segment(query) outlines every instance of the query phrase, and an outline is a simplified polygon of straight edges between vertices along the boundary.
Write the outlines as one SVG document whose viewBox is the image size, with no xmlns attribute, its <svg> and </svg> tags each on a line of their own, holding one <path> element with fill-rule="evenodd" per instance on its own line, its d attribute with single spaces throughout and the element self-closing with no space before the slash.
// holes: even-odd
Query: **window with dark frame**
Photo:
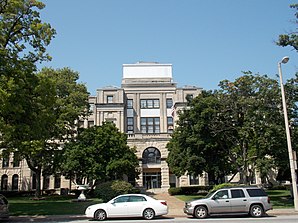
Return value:
<svg viewBox="0 0 298 223">
<path fill-rule="evenodd" d="M 166 101 L 166 108 L 169 109 L 173 107 L 173 100 L 171 98 L 167 98 Z"/>
<path fill-rule="evenodd" d="M 160 108 L 160 106 L 159 99 L 141 99 L 141 109 L 156 109 Z"/>
<path fill-rule="evenodd" d="M 5 168 L 5 167 L 9 167 L 9 153 L 4 152 L 3 154 L 2 163 L 2 167 Z"/>
<path fill-rule="evenodd" d="M 19 176 L 16 174 L 14 174 L 12 178 L 12 190 L 14 191 L 18 191 L 18 186 Z"/>
<path fill-rule="evenodd" d="M 145 149 L 142 156 L 143 160 L 143 164 L 160 164 L 161 162 L 161 154 L 159 150 L 153 147 L 148 147 L 150 148 Z"/>
<path fill-rule="evenodd" d="M 167 127 L 168 133 L 173 133 L 173 117 L 167 117 Z"/>
<path fill-rule="evenodd" d="M 19 167 L 20 165 L 20 159 L 21 161 L 20 156 L 19 152 L 14 152 L 13 161 L 13 167 Z"/>
<path fill-rule="evenodd" d="M 134 121 L 133 117 L 127 117 L 127 133 L 131 134 L 134 133 Z"/>
<path fill-rule="evenodd" d="M 133 100 L 132 99 L 128 99 L 127 102 L 127 109 L 132 109 L 133 107 Z"/>
<path fill-rule="evenodd" d="M 160 118 L 158 117 L 142 117 L 141 120 L 141 132 L 144 133 L 160 133 Z"/>
<path fill-rule="evenodd" d="M 56 175 L 54 178 L 54 188 L 60 188 L 61 186 L 61 176 L 60 175 Z"/>
<path fill-rule="evenodd" d="M 113 95 L 108 95 L 107 98 L 107 103 L 113 103 Z"/>
<path fill-rule="evenodd" d="M 5 173 L 3 176 L 2 174 L 1 181 L 1 190 L 3 191 L 7 191 L 8 189 L 8 177 Z"/>
<path fill-rule="evenodd" d="M 50 181 L 50 177 L 48 176 L 44 176 L 43 185 L 43 189 L 46 190 L 44 189 L 49 189 Z"/>
</svg>

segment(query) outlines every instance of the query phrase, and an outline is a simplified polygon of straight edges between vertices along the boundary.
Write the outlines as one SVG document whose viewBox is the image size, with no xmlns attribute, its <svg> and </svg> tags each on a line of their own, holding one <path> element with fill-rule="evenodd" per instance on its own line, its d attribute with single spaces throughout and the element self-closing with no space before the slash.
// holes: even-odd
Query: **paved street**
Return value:
<svg viewBox="0 0 298 223">
<path fill-rule="evenodd" d="M 188 223 L 195 222 L 206 222 L 210 223 L 227 222 L 256 223 L 268 223 L 266 222 L 275 223 L 298 223 L 298 214 L 296 215 L 291 215 L 271 216 L 260 218 L 253 218 L 245 216 L 241 217 L 217 217 L 209 218 L 202 220 L 197 219 L 190 217 L 163 217 L 151 220 L 152 223 L 169 222 L 181 223 L 190 222 Z M 76 216 L 78 217 L 64 218 L 60 217 L 56 218 L 55 217 L 51 218 L 44 218 L 40 217 L 32 218 L 23 218 L 13 217 L 7 221 L 13 223 L 30 222 L 58 222 L 81 223 L 91 223 L 98 222 L 93 220 L 87 219 L 81 216 Z M 149 221 L 139 218 L 135 219 L 111 219 L 104 221 L 110 223 L 127 223 L 131 222 L 138 223 L 144 223 Z M 6 220 L 2 222 L 7 222 Z"/>
</svg>

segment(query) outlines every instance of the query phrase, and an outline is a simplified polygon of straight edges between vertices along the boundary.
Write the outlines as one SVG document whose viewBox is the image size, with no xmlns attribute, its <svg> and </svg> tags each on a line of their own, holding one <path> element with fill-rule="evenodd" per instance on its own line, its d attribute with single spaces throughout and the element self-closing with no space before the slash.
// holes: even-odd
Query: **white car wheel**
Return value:
<svg viewBox="0 0 298 223">
<path fill-rule="evenodd" d="M 153 209 L 149 208 L 148 208 L 143 211 L 143 215 L 144 219 L 149 220 L 153 219 L 155 217 L 155 213 Z"/>
<path fill-rule="evenodd" d="M 101 210 L 97 210 L 94 214 L 94 219 L 102 221 L 106 219 L 107 215 L 106 217 L 106 212 L 105 211 L 100 209 Z"/>
</svg>

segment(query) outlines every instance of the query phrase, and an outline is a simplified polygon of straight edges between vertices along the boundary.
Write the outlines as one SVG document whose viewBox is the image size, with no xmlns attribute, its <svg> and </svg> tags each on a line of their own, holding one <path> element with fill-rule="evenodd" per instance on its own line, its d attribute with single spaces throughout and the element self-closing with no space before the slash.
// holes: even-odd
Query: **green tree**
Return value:
<svg viewBox="0 0 298 223">
<path fill-rule="evenodd" d="M 189 108 L 186 109 L 179 113 L 179 120 L 177 121 L 177 125 L 170 141 L 167 145 L 169 152 L 167 160 L 172 172 L 179 176 L 180 176 L 186 173 L 196 176 L 202 174 L 204 171 L 208 173 L 209 181 L 212 182 L 218 180 L 227 174 L 229 174 L 232 169 L 228 157 L 228 150 L 224 148 L 227 146 L 224 142 L 218 139 L 216 135 L 212 133 L 212 122 L 216 117 L 219 110 L 220 103 L 216 95 L 216 93 L 203 91 L 200 95 L 189 102 Z"/>
<path fill-rule="evenodd" d="M 209 94 L 204 93 L 191 102 L 188 109 L 182 112 L 179 117 L 178 126 L 174 132 L 173 137 L 168 145 L 170 152 L 168 160 L 171 169 L 173 169 L 175 174 L 181 175 L 187 171 L 189 173 L 200 173 L 204 171 L 212 175 L 219 177 L 228 173 L 234 172 L 235 175 L 238 172 L 242 173 L 244 183 L 249 183 L 249 178 L 255 169 L 259 170 L 264 178 L 268 173 L 269 169 L 261 168 L 266 159 L 266 166 L 272 166 L 283 162 L 286 158 L 286 147 L 284 138 L 283 123 L 280 94 L 278 82 L 265 76 L 253 75 L 247 71 L 243 76 L 237 79 L 233 82 L 226 80 L 219 82 L 220 89 Z"/>
<path fill-rule="evenodd" d="M 38 10 L 42 10 L 45 6 L 42 2 L 35 0 L 0 0 L 0 53 L 2 58 L 7 58 L 11 59 L 22 58 L 28 60 L 33 63 L 44 60 L 50 59 L 49 55 L 46 52 L 46 46 L 48 46 L 56 32 L 48 23 L 42 23 Z"/>
<path fill-rule="evenodd" d="M 46 47 L 54 36 L 56 31 L 48 24 L 41 22 L 38 10 L 44 9 L 44 4 L 35 0 L 0 0 L 0 91 L 0 130 L 2 137 L 1 142 L 8 147 L 12 147 L 28 136 L 27 132 L 31 129 L 30 125 L 36 113 L 32 110 L 37 106 L 33 105 L 38 84 L 38 78 L 36 75 L 36 67 L 35 62 L 50 59 L 46 52 Z"/>
<path fill-rule="evenodd" d="M 83 117 L 87 114 L 88 108 L 88 93 L 84 84 L 77 83 L 79 77 L 78 73 L 66 68 L 56 70 L 48 68 L 44 68 L 41 72 L 34 76 L 34 82 L 28 81 L 28 94 L 19 94 L 25 97 L 21 102 L 27 102 L 22 105 L 16 105 L 17 108 L 4 108 L 0 110 L 3 111 L 2 116 L 6 121 L 13 117 L 11 122 L 1 125 L 4 130 L 3 139 L 3 147 L 10 151 L 17 150 L 21 157 L 25 158 L 30 169 L 36 174 L 37 184 L 36 196 L 40 196 L 40 181 L 42 174 L 46 176 L 53 173 L 59 167 L 58 163 L 61 151 L 61 144 L 74 137 L 76 126 L 75 122 L 79 117 Z M 19 85 L 12 84 L 12 88 L 10 98 L 14 99 L 18 99 L 17 89 L 13 88 Z M 13 113 L 14 109 L 23 109 L 17 111 Z"/>
<path fill-rule="evenodd" d="M 86 117 L 88 110 L 88 93 L 85 85 L 77 82 L 80 75 L 68 68 L 54 70 L 49 68 L 45 68 L 36 76 L 40 79 L 36 88 L 36 94 L 33 94 L 34 102 L 32 106 L 35 106 L 34 111 L 35 116 L 31 123 L 30 130 L 27 134 L 32 138 L 29 140 L 25 139 L 21 144 L 20 154 L 25 158 L 31 170 L 36 173 L 37 178 L 37 196 L 39 196 L 40 182 L 40 178 L 42 174 L 45 176 L 55 173 L 60 166 L 60 160 L 62 151 L 61 144 L 74 138 L 75 130 L 77 126 L 76 121 L 79 117 Z"/>
<path fill-rule="evenodd" d="M 65 145 L 65 151 L 63 155 L 65 159 L 62 166 L 62 169 L 65 175 L 72 179 L 77 184 L 85 184 L 87 183 L 93 186 L 101 182 L 105 182 L 111 180 L 123 179 L 123 175 L 125 175 L 132 179 L 136 178 L 138 174 L 138 169 L 139 163 L 134 148 L 130 148 L 127 144 L 127 138 L 126 134 L 120 132 L 112 122 L 106 122 L 99 126 L 95 126 L 87 129 L 83 129 L 76 139 Z"/>
<path fill-rule="evenodd" d="M 279 38 L 276 44 L 283 47 L 289 46 L 293 47 L 298 53 L 298 27 L 296 27 L 296 31 L 291 32 L 287 34 L 283 34 L 279 35 Z M 295 14 L 296 20 L 295 19 L 294 24 L 298 25 L 298 4 L 293 4 L 289 6 L 295 10 L 296 10 Z"/>
</svg>

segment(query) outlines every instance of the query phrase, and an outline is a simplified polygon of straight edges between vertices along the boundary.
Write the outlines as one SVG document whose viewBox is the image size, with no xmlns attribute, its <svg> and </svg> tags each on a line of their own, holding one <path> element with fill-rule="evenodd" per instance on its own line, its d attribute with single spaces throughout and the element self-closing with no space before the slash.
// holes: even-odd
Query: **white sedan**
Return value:
<svg viewBox="0 0 298 223">
<path fill-rule="evenodd" d="M 168 208 L 166 200 L 157 200 L 153 198 L 143 194 L 124 194 L 126 195 L 121 195 L 114 198 L 107 203 L 103 203 L 92 205 L 87 208 L 85 212 L 86 217 L 91 218 L 98 220 L 104 220 L 107 218 L 132 217 L 142 217 L 147 220 L 151 220 L 156 216 L 166 215 L 168 212 Z"/>
</svg>

